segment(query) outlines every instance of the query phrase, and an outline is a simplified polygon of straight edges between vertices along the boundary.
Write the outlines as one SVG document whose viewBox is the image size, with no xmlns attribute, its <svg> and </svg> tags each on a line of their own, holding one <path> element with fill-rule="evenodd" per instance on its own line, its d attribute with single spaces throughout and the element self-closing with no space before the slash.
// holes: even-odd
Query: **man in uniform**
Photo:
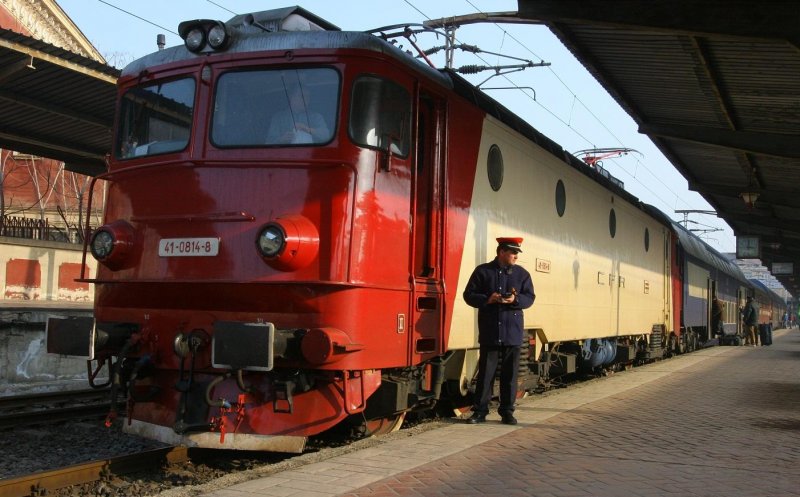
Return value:
<svg viewBox="0 0 800 497">
<path fill-rule="evenodd" d="M 478 321 L 480 352 L 476 393 L 472 415 L 466 422 L 473 424 L 485 422 L 493 387 L 495 373 L 499 364 L 501 369 L 500 378 L 500 403 L 498 411 L 504 424 L 517 424 L 513 415 L 517 391 L 517 381 L 521 347 L 524 335 L 523 324 L 523 310 L 531 306 L 536 298 L 530 274 L 523 267 L 516 265 L 518 255 L 521 251 L 522 238 L 497 238 L 498 246 L 496 250 L 497 255 L 493 261 L 479 265 L 473 272 L 464 290 L 463 297 L 467 304 L 478 309 Z"/>
</svg>

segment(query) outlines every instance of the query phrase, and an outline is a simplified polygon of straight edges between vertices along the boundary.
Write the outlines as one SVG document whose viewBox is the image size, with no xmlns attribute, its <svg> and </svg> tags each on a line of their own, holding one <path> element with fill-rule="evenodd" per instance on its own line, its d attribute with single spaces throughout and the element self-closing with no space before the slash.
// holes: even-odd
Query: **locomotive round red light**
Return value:
<svg viewBox="0 0 800 497">
<path fill-rule="evenodd" d="M 133 227 L 125 221 L 119 220 L 110 224 L 102 226 L 96 230 L 90 242 L 90 249 L 94 257 L 109 268 L 114 270 L 124 268 L 129 260 L 134 244 L 134 240 L 135 236 Z"/>
<path fill-rule="evenodd" d="M 267 224 L 259 233 L 257 241 L 257 246 L 261 255 L 269 265 L 283 271 L 290 271 L 302 268 L 309 264 L 316 258 L 319 248 L 319 234 L 316 226 L 306 217 L 299 215 L 286 215 L 278 218 L 274 221 Z"/>
</svg>

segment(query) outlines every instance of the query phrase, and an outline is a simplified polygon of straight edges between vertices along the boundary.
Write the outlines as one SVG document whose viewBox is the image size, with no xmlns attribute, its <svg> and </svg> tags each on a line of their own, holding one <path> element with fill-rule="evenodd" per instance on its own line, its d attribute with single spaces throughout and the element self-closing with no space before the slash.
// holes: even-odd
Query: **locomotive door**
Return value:
<svg viewBox="0 0 800 497">
<path fill-rule="evenodd" d="M 444 117 L 444 101 L 422 90 L 418 93 L 415 160 L 412 173 L 413 195 L 411 206 L 413 244 L 412 267 L 414 284 L 410 311 L 412 339 L 410 343 L 409 357 L 412 364 L 427 360 L 441 354 L 444 348 L 442 332 L 443 327 L 442 240 L 443 230 L 442 209 L 444 193 L 442 174 L 443 167 Z"/>
</svg>

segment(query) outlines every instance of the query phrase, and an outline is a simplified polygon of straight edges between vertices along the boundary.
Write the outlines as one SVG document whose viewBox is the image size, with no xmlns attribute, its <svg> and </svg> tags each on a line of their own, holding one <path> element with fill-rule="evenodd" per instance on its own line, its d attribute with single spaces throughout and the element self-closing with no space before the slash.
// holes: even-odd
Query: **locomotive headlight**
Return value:
<svg viewBox="0 0 800 497">
<path fill-rule="evenodd" d="M 319 232 L 315 224 L 305 216 L 299 215 L 283 215 L 265 225 L 259 233 L 256 243 L 260 254 L 269 266 L 282 271 L 294 271 L 306 267 L 316 258 L 319 251 Z"/>
<path fill-rule="evenodd" d="M 205 44 L 206 38 L 205 33 L 201 25 L 197 25 L 187 32 L 184 40 L 186 48 L 192 52 L 196 52 L 203 48 Z"/>
<path fill-rule="evenodd" d="M 109 224 L 105 225 L 97 229 L 91 239 L 89 246 L 91 252 L 94 257 L 110 269 L 115 270 L 130 267 L 134 260 L 136 241 L 135 231 L 132 226 L 125 221 L 119 220 Z"/>
<path fill-rule="evenodd" d="M 224 24 L 222 22 L 218 22 L 209 28 L 207 39 L 209 44 L 213 49 L 218 50 L 225 47 L 229 39 L 229 36 Z"/>
<path fill-rule="evenodd" d="M 280 225 L 270 223 L 261 232 L 258 238 L 258 247 L 261 253 L 266 257 L 273 258 L 280 254 L 286 244 L 286 237 L 284 232 Z"/>
<path fill-rule="evenodd" d="M 98 260 L 103 260 L 110 256 L 113 249 L 114 241 L 114 237 L 109 231 L 103 230 L 99 230 L 94 235 L 91 242 L 91 251 L 93 256 Z"/>
<path fill-rule="evenodd" d="M 178 33 L 183 38 L 186 48 L 190 51 L 196 53 L 203 51 L 207 52 L 206 45 L 215 50 L 221 50 L 226 48 L 231 39 L 231 35 L 228 31 L 226 25 L 222 22 L 217 20 L 203 19 L 181 22 L 178 27 Z"/>
</svg>

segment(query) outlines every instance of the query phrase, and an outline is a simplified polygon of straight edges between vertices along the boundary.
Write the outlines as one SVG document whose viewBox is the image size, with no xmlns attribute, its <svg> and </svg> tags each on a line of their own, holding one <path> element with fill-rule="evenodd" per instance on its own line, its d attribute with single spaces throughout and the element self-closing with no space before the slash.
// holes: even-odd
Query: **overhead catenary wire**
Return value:
<svg viewBox="0 0 800 497">
<path fill-rule="evenodd" d="M 99 2 L 122 12 L 128 15 L 147 23 L 169 32 L 175 35 L 178 35 L 178 33 L 172 30 L 140 16 L 126 10 L 105 0 L 98 0 Z"/>
<path fill-rule="evenodd" d="M 643 167 L 647 173 L 675 197 L 675 206 L 671 207 L 668 203 L 645 184 L 637 179 L 635 172 L 632 174 L 615 159 L 611 159 L 612 162 L 632 178 L 640 185 L 658 199 L 665 205 L 674 209 L 677 208 L 677 203 L 680 202 L 685 205 L 691 206 L 691 204 L 662 180 L 662 178 L 652 173 L 649 168 Z M 597 122 L 606 130 L 611 137 L 617 141 L 620 145 L 625 145 L 620 139 L 584 102 L 557 73 L 551 65 L 547 67 L 556 79 L 574 98 L 573 107 L 575 102 L 578 102 L 592 117 Z M 537 58 L 542 59 L 539 55 L 497 23 L 492 23 L 503 32 L 503 41 L 507 37 L 514 41 L 524 49 Z M 482 10 L 477 7 L 471 0 L 464 1 L 479 13 L 485 14 Z M 636 159 L 636 171 L 638 171 L 640 165 L 644 166 L 639 159 Z M 568 128 L 574 132 L 574 128 L 568 123 L 564 123 Z M 537 101 L 538 104 L 544 108 L 553 116 L 552 112 Z M 577 133 L 581 138 L 586 139 L 583 135 Z M 563 119 L 558 119 L 563 123 Z M 587 142 L 591 143 L 588 139 Z"/>
</svg>

